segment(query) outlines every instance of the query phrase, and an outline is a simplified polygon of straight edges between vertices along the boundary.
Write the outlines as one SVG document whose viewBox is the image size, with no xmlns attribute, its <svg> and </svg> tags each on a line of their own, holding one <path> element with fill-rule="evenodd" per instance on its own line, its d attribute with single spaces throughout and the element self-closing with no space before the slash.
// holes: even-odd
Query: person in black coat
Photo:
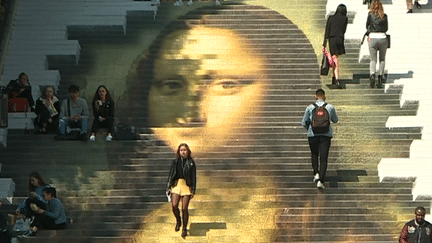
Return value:
<svg viewBox="0 0 432 243">
<path fill-rule="evenodd" d="M 8 99 L 15 98 L 26 98 L 30 107 L 33 112 L 34 108 L 34 101 L 32 95 L 32 91 L 31 86 L 29 82 L 29 77 L 26 73 L 22 72 L 24 73 L 20 73 L 18 79 L 10 81 L 5 90 L 8 94 Z"/>
<path fill-rule="evenodd" d="M 60 104 L 59 100 L 56 96 L 54 87 L 50 86 L 46 86 L 40 98 L 36 102 L 36 107 L 35 112 L 37 116 L 35 120 L 35 125 L 39 126 L 39 132 L 43 133 L 55 131 L 59 124 Z"/>
<path fill-rule="evenodd" d="M 325 49 L 327 45 L 327 39 L 329 43 L 330 52 L 333 58 L 334 64 L 333 70 L 332 85 L 337 84 L 336 85 L 340 86 L 339 79 L 339 62 L 338 57 L 343 54 L 345 54 L 344 41 L 344 34 L 345 34 L 348 22 L 348 18 L 346 17 L 347 13 L 347 9 L 344 4 L 340 4 L 337 8 L 336 13 L 328 18 L 325 31 L 325 36 L 323 44 L 323 48 Z"/>
<path fill-rule="evenodd" d="M 94 118 L 92 126 L 90 141 L 96 141 L 96 133 L 99 128 L 107 128 L 108 132 L 106 139 L 109 143 L 112 139 L 114 116 L 114 102 L 107 88 L 103 84 L 97 88 L 92 103 Z"/>
<path fill-rule="evenodd" d="M 190 200 L 194 197 L 196 189 L 196 166 L 194 161 L 191 156 L 191 151 L 189 147 L 186 143 L 183 143 L 178 146 L 177 153 L 177 158 L 173 162 L 171 166 L 167 184 L 167 195 L 171 195 L 172 210 L 176 219 L 176 224 L 175 231 L 179 231 L 183 221 L 182 237 L 185 237 L 187 234 L 187 228 L 189 215 L 188 211 L 188 207 Z M 180 212 L 178 207 L 181 199 L 182 201 L 182 219 L 180 216 Z"/>
</svg>

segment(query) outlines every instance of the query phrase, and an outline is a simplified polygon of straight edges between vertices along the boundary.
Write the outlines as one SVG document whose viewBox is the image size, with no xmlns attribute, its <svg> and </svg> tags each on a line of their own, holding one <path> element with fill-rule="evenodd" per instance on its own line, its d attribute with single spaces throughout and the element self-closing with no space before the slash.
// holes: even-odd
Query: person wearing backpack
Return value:
<svg viewBox="0 0 432 243">
<path fill-rule="evenodd" d="M 318 89 L 315 96 L 316 102 L 308 106 L 306 109 L 301 123 L 303 127 L 307 129 L 307 135 L 311 152 L 311 156 L 313 172 L 313 180 L 316 184 L 317 188 L 324 189 L 324 179 L 327 168 L 328 154 L 330 147 L 333 133 L 330 122 L 336 123 L 338 122 L 338 118 L 335 107 L 325 102 L 326 98 L 324 89 Z"/>
</svg>

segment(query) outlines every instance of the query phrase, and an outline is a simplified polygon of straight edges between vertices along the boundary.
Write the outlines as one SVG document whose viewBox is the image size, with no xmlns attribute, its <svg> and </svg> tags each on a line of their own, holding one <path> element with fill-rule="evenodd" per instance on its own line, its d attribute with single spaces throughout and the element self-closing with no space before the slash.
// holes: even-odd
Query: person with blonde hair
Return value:
<svg viewBox="0 0 432 243">
<path fill-rule="evenodd" d="M 376 73 L 378 74 L 378 80 L 377 87 L 382 88 L 383 81 L 383 77 L 385 65 L 385 61 L 386 51 L 388 47 L 388 41 L 386 35 L 388 28 L 388 20 L 387 16 L 384 12 L 382 4 L 380 0 L 375 0 L 370 7 L 369 13 L 366 24 L 366 30 L 367 28 L 369 46 L 370 58 L 370 87 L 373 88 L 375 87 L 375 83 Z M 376 72 L 377 56 L 379 50 L 379 68 L 378 72 Z"/>
<path fill-rule="evenodd" d="M 36 106 L 35 113 L 37 114 L 37 118 L 35 119 L 35 123 L 39 128 L 39 133 L 46 133 L 51 131 L 55 131 L 58 126 L 59 122 L 60 106 L 60 102 L 56 95 L 55 90 L 53 86 L 46 86 L 43 91 L 40 98 L 36 102 Z"/>
</svg>

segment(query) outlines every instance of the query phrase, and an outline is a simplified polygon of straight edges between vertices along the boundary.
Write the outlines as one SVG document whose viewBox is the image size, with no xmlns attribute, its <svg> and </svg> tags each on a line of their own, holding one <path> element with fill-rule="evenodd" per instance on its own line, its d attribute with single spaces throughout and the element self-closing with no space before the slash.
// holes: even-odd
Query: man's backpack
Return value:
<svg viewBox="0 0 432 243">
<path fill-rule="evenodd" d="M 312 120 L 311 124 L 312 128 L 314 134 L 319 134 L 326 133 L 329 131 L 330 125 L 330 121 L 329 114 L 326 108 L 327 103 L 323 103 L 325 104 L 322 106 L 318 106 L 315 104 L 313 104 L 315 107 L 312 114 Z"/>
</svg>

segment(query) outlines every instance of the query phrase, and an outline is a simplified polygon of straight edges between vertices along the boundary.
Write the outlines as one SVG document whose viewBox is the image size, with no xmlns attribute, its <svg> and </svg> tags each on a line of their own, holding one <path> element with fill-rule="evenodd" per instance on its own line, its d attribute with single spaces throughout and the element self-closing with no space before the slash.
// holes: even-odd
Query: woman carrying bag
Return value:
<svg viewBox="0 0 432 243">
<path fill-rule="evenodd" d="M 325 32 L 325 36 L 323 44 L 323 53 L 327 45 L 327 38 L 329 41 L 330 54 L 332 55 L 334 63 L 333 70 L 332 85 L 336 85 L 340 88 L 339 75 L 339 63 L 338 56 L 345 54 L 344 41 L 344 34 L 345 34 L 348 22 L 348 18 L 346 17 L 347 13 L 347 9 L 344 4 L 340 4 L 337 9 L 334 15 L 330 16 L 327 21 Z"/>
</svg>

